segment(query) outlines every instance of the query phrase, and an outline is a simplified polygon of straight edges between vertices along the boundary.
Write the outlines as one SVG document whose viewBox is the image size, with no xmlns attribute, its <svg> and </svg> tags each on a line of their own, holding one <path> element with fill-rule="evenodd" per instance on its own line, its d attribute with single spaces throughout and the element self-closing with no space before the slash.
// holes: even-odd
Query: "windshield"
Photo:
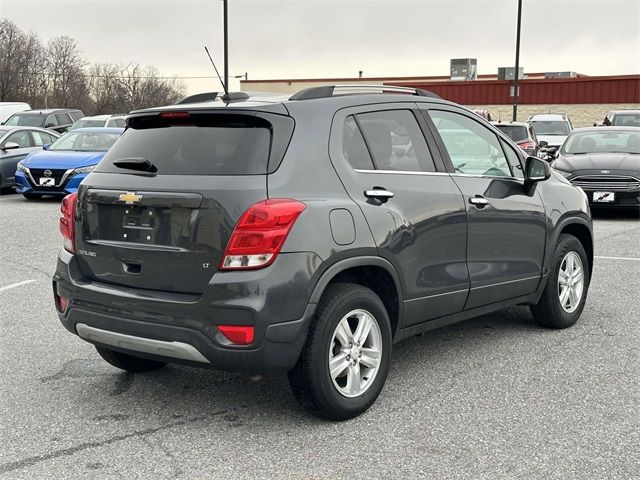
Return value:
<svg viewBox="0 0 640 480">
<path fill-rule="evenodd" d="M 611 125 L 616 126 L 636 126 L 640 127 L 640 113 L 628 113 L 623 114 L 616 114 Z"/>
<path fill-rule="evenodd" d="M 564 144 L 563 153 L 572 155 L 595 153 L 625 153 L 640 154 L 640 131 L 605 131 L 601 132 L 591 132 L 577 133 L 570 136 Z"/>
<path fill-rule="evenodd" d="M 45 115 L 23 114 L 13 114 L 5 123 L 5 125 L 12 126 L 42 126 Z"/>
<path fill-rule="evenodd" d="M 530 121 L 531 124 L 536 135 L 568 135 L 570 131 L 568 123 L 564 121 Z"/>
<path fill-rule="evenodd" d="M 74 130 L 80 128 L 90 128 L 101 127 L 105 126 L 105 120 L 90 120 L 86 119 L 88 120 L 80 120 L 74 123 L 70 129 L 70 130 Z"/>
<path fill-rule="evenodd" d="M 94 132 L 72 132 L 64 135 L 51 145 L 50 150 L 57 151 L 107 151 L 116 141 L 120 137 L 120 133 Z"/>
<path fill-rule="evenodd" d="M 509 137 L 512 141 L 518 142 L 524 140 L 528 138 L 527 130 L 525 126 L 509 125 L 494 125 Z"/>
</svg>

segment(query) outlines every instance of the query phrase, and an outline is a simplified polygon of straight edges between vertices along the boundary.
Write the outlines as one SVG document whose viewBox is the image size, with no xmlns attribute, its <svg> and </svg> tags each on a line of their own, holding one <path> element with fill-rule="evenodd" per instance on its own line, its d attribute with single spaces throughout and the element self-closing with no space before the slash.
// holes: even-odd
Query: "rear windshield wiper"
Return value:
<svg viewBox="0 0 640 480">
<path fill-rule="evenodd" d="M 157 167 L 151 162 L 148 159 L 140 157 L 133 157 L 131 158 L 125 158 L 116 160 L 112 162 L 114 166 L 125 169 L 142 171 L 152 173 L 157 173 Z"/>
</svg>

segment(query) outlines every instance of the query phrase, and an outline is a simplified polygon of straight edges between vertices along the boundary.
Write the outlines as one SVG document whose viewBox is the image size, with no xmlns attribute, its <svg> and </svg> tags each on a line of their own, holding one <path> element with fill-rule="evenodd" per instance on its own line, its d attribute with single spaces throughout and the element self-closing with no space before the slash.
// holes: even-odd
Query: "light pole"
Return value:
<svg viewBox="0 0 640 480">
<path fill-rule="evenodd" d="M 521 20 L 522 0 L 518 0 L 517 26 L 516 45 L 515 67 L 513 89 L 513 106 L 512 121 L 516 122 L 517 118 L 517 111 L 519 91 L 519 65 L 520 43 L 521 24 Z"/>
<path fill-rule="evenodd" d="M 228 56 L 228 0 L 223 0 L 223 15 L 224 55 L 224 80 L 225 90 L 228 91 L 229 89 L 229 79 Z"/>
</svg>

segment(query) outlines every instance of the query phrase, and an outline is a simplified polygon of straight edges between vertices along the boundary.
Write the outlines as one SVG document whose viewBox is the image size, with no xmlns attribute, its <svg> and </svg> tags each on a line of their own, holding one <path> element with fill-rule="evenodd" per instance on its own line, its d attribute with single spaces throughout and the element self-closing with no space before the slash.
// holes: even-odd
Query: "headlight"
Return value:
<svg viewBox="0 0 640 480">
<path fill-rule="evenodd" d="M 89 173 L 94 170 L 95 166 L 96 165 L 91 165 L 93 166 L 82 167 L 74 169 L 74 174 L 78 174 Z"/>
<path fill-rule="evenodd" d="M 19 162 L 17 165 L 17 171 L 19 171 L 25 173 L 29 172 L 29 169 L 23 165 L 23 164 Z"/>
</svg>

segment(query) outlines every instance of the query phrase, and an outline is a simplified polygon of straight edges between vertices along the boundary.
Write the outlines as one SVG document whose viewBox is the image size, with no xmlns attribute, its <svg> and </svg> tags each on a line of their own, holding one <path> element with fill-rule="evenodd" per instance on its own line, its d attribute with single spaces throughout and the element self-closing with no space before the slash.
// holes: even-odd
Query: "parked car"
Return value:
<svg viewBox="0 0 640 480">
<path fill-rule="evenodd" d="M 25 127 L 16 127 L 0 126 L 0 189 L 15 187 L 15 173 L 18 162 L 22 160 L 30 153 L 36 150 L 40 150 L 44 144 L 51 144 L 60 136 L 55 132 L 39 128 Z"/>
<path fill-rule="evenodd" d="M 76 191 L 81 181 L 91 172 L 107 151 L 116 141 L 124 130 L 115 128 L 95 128 L 91 129 L 78 129 L 67 133 L 50 145 L 44 145 L 41 150 L 30 154 L 23 160 L 18 163 L 15 175 L 16 189 L 28 199 L 36 199 L 46 195 L 63 196 Z"/>
<path fill-rule="evenodd" d="M 82 111 L 73 109 L 45 109 L 43 110 L 30 110 L 13 114 L 4 124 L 8 126 L 29 126 L 50 129 L 59 133 L 65 133 L 74 122 L 84 116 Z"/>
<path fill-rule="evenodd" d="M 631 126 L 640 127 L 640 110 L 612 110 L 607 113 L 601 125 L 604 126 L 624 126 L 626 127 Z M 598 126 L 598 124 L 594 124 L 594 126 Z"/>
<path fill-rule="evenodd" d="M 69 129 L 69 131 L 81 128 L 93 128 L 97 127 L 116 128 L 124 128 L 126 125 L 126 115 L 99 115 L 95 116 L 84 117 L 76 121 Z"/>
<path fill-rule="evenodd" d="M 527 122 L 532 126 L 538 140 L 547 142 L 548 148 L 560 148 L 573 128 L 569 118 L 566 114 L 535 114 L 528 117 Z"/>
<path fill-rule="evenodd" d="M 590 127 L 573 130 L 558 154 L 557 158 L 552 166 L 573 184 L 583 189 L 586 193 L 592 206 L 596 207 L 640 207 L 640 127 L 611 127 L 605 128 Z"/>
<path fill-rule="evenodd" d="M 526 154 L 532 156 L 539 156 L 541 148 L 546 148 L 547 144 L 543 141 L 541 146 L 539 143 L 530 123 L 514 122 L 492 122 L 492 124 L 506 135 L 525 151 Z"/>
<path fill-rule="evenodd" d="M 92 343 L 109 364 L 130 372 L 154 371 L 169 362 L 256 374 L 271 371 L 287 371 L 294 394 L 317 414 L 333 419 L 348 419 L 365 411 L 380 394 L 388 374 L 393 343 L 432 329 L 517 304 L 530 305 L 535 319 L 544 326 L 566 328 L 577 322 L 585 302 L 593 264 L 592 226 L 585 194 L 552 171 L 547 161 L 525 155 L 507 136 L 468 110 L 422 90 L 384 86 L 380 93 L 340 95 L 340 88 L 368 90 L 366 86 L 325 86 L 304 90 L 290 97 L 254 98 L 232 93 L 216 101 L 134 111 L 128 118 L 128 128 L 77 191 L 62 201 L 60 226 L 64 241 L 53 280 L 55 303 L 61 322 L 69 331 Z M 412 147 L 399 157 L 394 154 L 392 134 L 408 137 Z"/>
<path fill-rule="evenodd" d="M 0 102 L 0 125 L 4 124 L 4 123 L 12 114 L 32 109 L 29 104 L 22 102 Z"/>
<path fill-rule="evenodd" d="M 471 110 L 472 112 L 488 121 L 488 122 L 492 122 L 492 118 L 490 112 L 491 111 L 480 109 Z"/>
</svg>

